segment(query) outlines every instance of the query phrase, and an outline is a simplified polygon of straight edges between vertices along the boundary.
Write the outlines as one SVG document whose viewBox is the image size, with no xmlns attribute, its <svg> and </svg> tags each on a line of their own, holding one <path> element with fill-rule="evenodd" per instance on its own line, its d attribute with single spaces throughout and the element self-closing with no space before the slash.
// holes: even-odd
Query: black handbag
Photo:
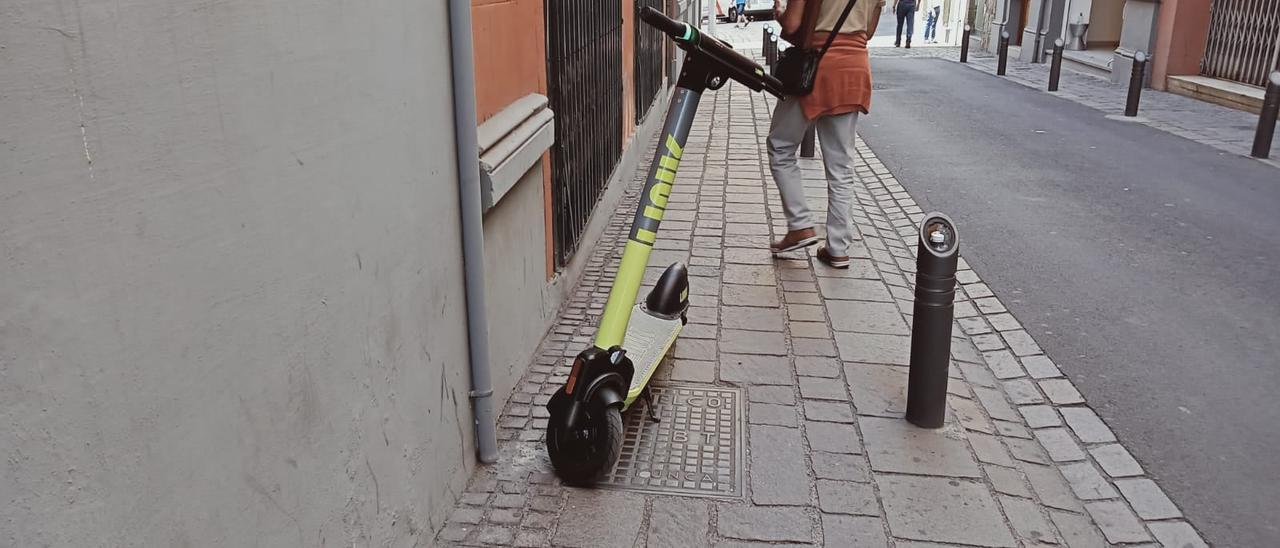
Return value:
<svg viewBox="0 0 1280 548">
<path fill-rule="evenodd" d="M 802 24 L 811 25 L 807 33 L 802 33 L 801 44 L 793 46 L 782 52 L 772 67 L 772 75 L 783 84 L 783 91 L 785 95 L 793 97 L 805 96 L 813 91 L 820 62 L 842 27 L 855 4 L 856 0 L 849 1 L 823 46 L 816 49 L 808 49 L 803 45 L 813 31 L 812 25 L 816 24 L 816 9 L 814 9 L 815 16 L 812 22 L 806 21 Z M 808 0 L 812 2 L 819 2 L 822 0 Z"/>
</svg>

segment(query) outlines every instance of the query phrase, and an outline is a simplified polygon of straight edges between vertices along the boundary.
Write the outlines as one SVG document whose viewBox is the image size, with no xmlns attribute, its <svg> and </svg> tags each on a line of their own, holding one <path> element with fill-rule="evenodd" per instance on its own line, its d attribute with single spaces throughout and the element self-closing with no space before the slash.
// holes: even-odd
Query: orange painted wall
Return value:
<svg viewBox="0 0 1280 548">
<path fill-rule="evenodd" d="M 1208 31 L 1210 23 L 1210 0 L 1164 0 L 1160 7 L 1160 11 L 1157 22 L 1155 52 L 1153 59 L 1152 88 L 1163 90 L 1167 88 L 1166 77 L 1172 75 L 1192 75 L 1199 74 L 1201 61 L 1205 51 Z"/>
<path fill-rule="evenodd" d="M 547 94 L 544 19 L 543 0 L 473 0 L 472 9 L 476 73 L 476 95 L 478 120 L 482 123 L 514 101 L 531 93 Z"/>
<path fill-rule="evenodd" d="M 635 107 L 634 59 L 635 37 L 635 23 L 636 13 L 634 0 L 622 0 L 623 25 L 622 30 L 622 62 L 623 122 L 621 126 L 623 134 L 623 141 L 624 151 L 634 134 L 636 113 Z"/>
</svg>

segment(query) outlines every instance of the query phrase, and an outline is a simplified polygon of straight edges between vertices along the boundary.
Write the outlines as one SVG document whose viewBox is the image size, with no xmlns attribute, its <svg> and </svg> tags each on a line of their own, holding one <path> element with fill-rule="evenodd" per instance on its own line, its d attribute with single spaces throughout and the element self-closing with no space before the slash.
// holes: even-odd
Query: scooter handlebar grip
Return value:
<svg viewBox="0 0 1280 548">
<path fill-rule="evenodd" d="M 679 40 L 683 38 L 686 31 L 685 23 L 680 22 L 672 19 L 650 6 L 646 6 L 641 9 L 640 16 L 643 21 L 675 39 Z"/>
</svg>

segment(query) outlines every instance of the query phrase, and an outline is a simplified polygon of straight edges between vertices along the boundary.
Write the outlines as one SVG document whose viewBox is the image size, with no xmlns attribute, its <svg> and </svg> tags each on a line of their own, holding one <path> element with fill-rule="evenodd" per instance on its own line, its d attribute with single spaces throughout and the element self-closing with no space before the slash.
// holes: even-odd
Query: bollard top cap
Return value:
<svg viewBox="0 0 1280 548">
<path fill-rule="evenodd" d="M 1141 51 L 1137 51 L 1134 55 L 1134 60 L 1138 62 L 1145 62 L 1147 59 L 1147 54 Z"/>
<path fill-rule="evenodd" d="M 1001 32 L 1001 38 L 1007 39 L 1011 36 L 1009 32 L 1006 30 Z"/>
<path fill-rule="evenodd" d="M 967 23 L 964 27 L 964 30 L 967 31 L 972 31 L 972 26 L 968 24 Z"/>
<path fill-rule="evenodd" d="M 1065 42 L 1062 38 L 1058 38 L 1054 40 L 1054 46 L 1057 47 L 1063 47 L 1065 46 Z"/>
<path fill-rule="evenodd" d="M 926 216 L 922 221 L 919 228 L 919 238 L 924 248 L 934 255 L 941 258 L 949 257 L 957 253 L 959 245 L 959 237 L 953 221 L 947 215 L 937 212 L 933 212 Z"/>
<path fill-rule="evenodd" d="M 1271 85 L 1280 87 L 1280 70 L 1270 72 L 1269 80 Z"/>
</svg>

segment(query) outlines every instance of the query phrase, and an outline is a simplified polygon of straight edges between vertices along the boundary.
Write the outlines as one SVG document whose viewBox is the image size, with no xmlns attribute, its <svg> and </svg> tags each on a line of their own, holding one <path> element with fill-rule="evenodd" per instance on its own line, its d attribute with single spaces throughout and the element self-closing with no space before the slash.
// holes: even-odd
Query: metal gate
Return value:
<svg viewBox="0 0 1280 548">
<path fill-rule="evenodd" d="M 1213 0 L 1211 10 L 1211 20 L 1205 55 L 1203 59 L 1201 70 L 1204 75 L 1260 86 L 1264 85 L 1267 75 L 1273 70 L 1280 70 L 1280 0 Z"/>
<path fill-rule="evenodd" d="M 548 82 L 550 106 L 556 114 L 555 134 L 556 143 L 552 149 L 552 184 L 556 266 L 563 267 L 577 248 L 582 233 L 620 157 L 622 150 L 622 15 L 621 0 L 547 0 L 545 4 L 547 27 Z"/>
<path fill-rule="evenodd" d="M 639 124 L 644 118 L 662 87 L 665 52 L 665 36 L 656 28 L 641 21 L 638 15 L 641 9 L 648 7 L 667 13 L 664 8 L 665 0 L 635 0 L 636 15 L 634 19 L 635 31 L 634 68 L 636 124 Z"/>
</svg>

